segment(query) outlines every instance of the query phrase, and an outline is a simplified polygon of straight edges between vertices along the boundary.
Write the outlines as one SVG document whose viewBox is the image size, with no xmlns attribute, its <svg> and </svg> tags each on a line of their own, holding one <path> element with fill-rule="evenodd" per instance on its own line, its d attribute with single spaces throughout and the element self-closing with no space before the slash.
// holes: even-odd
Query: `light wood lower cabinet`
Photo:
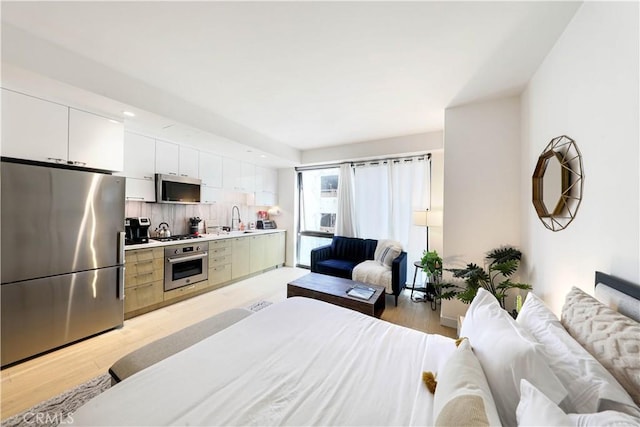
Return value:
<svg viewBox="0 0 640 427">
<path fill-rule="evenodd" d="M 164 293 L 163 278 L 163 272 L 164 252 L 163 248 L 151 248 L 128 251 L 125 254 L 125 314 L 133 312 L 162 302 Z"/>
<path fill-rule="evenodd" d="M 232 280 L 232 243 L 231 239 L 209 241 L 209 267 L 208 286 L 213 289 L 219 288 L 225 285 Z"/>
<path fill-rule="evenodd" d="M 136 286 L 125 289 L 125 314 L 139 310 L 143 308 L 157 304 L 162 302 L 164 297 L 163 280 L 149 283 Z"/>
<path fill-rule="evenodd" d="M 232 279 L 236 279 L 250 274 L 251 239 L 245 237 L 232 238 Z"/>
<path fill-rule="evenodd" d="M 164 247 L 130 250 L 125 252 L 125 317 L 130 313 L 130 317 L 170 304 L 186 297 L 222 287 L 234 281 L 270 268 L 283 265 L 285 261 L 285 232 L 258 234 L 209 241 L 208 280 L 164 292 Z"/>
<path fill-rule="evenodd" d="M 207 281 L 203 281 L 185 286 L 179 288 L 164 292 L 164 301 L 169 301 L 189 295 L 201 291 L 207 287 L 208 283 Z"/>
<path fill-rule="evenodd" d="M 250 237 L 250 273 L 255 273 L 262 270 L 266 269 L 268 264 L 268 257 L 266 244 L 267 240 L 267 235 L 255 235 Z"/>
</svg>

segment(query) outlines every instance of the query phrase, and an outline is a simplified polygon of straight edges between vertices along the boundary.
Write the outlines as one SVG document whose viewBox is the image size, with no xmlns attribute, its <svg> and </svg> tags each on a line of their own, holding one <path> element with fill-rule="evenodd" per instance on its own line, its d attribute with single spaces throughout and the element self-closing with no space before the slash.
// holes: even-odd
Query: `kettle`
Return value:
<svg viewBox="0 0 640 427">
<path fill-rule="evenodd" d="M 158 227 L 160 227 L 157 229 L 158 235 L 158 237 L 171 237 L 171 233 L 169 229 L 169 225 L 165 222 L 161 222 Z M 166 227 L 161 227 L 164 225 Z"/>
</svg>

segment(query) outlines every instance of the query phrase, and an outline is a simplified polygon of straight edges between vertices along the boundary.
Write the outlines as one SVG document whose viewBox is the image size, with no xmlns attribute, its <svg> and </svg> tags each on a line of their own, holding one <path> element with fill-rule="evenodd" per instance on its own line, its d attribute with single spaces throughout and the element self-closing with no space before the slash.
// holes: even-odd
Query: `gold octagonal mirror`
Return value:
<svg viewBox="0 0 640 427">
<path fill-rule="evenodd" d="M 559 231 L 567 227 L 575 217 L 582 198 L 584 176 L 581 155 L 574 140 L 566 136 L 562 135 L 551 140 L 539 157 L 532 178 L 532 201 L 537 214 L 545 227 L 553 231 Z"/>
</svg>

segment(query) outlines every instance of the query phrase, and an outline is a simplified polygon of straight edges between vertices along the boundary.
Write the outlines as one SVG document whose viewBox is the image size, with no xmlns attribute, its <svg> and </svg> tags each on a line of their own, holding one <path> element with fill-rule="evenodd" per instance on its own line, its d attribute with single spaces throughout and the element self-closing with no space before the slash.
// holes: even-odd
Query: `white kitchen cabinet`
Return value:
<svg viewBox="0 0 640 427">
<path fill-rule="evenodd" d="M 223 158 L 223 188 L 227 190 L 240 191 L 240 183 L 241 175 L 240 164 L 241 162 L 237 160 L 228 158 Z"/>
<path fill-rule="evenodd" d="M 48 162 L 67 163 L 68 136 L 68 107 L 8 90 L 2 88 L 2 156 Z"/>
<path fill-rule="evenodd" d="M 220 193 L 221 190 L 217 188 L 201 185 L 201 203 L 206 204 L 213 204 L 222 199 L 222 195 Z"/>
<path fill-rule="evenodd" d="M 277 193 L 277 184 L 278 180 L 277 175 L 277 170 L 275 169 L 255 166 L 255 192 L 263 192 Z"/>
<path fill-rule="evenodd" d="M 277 201 L 276 194 L 270 192 L 266 192 L 262 191 L 263 192 L 255 192 L 255 199 L 254 206 L 272 206 L 277 205 Z"/>
<path fill-rule="evenodd" d="M 202 181 L 202 185 L 205 186 L 215 188 L 222 188 L 223 184 L 223 161 L 221 157 L 208 152 L 201 151 L 199 155 L 199 177 Z"/>
<path fill-rule="evenodd" d="M 255 165 L 247 162 L 235 160 L 236 159 L 223 158 L 223 188 L 240 192 L 251 193 L 255 191 Z"/>
<path fill-rule="evenodd" d="M 272 206 L 277 204 L 277 170 L 274 169 L 255 166 L 256 173 L 255 184 L 255 206 Z"/>
<path fill-rule="evenodd" d="M 9 90 L 2 89 L 2 156 L 80 166 L 112 171 L 122 171 L 124 150 L 124 124 L 118 121 Z"/>
<path fill-rule="evenodd" d="M 184 177 L 199 178 L 199 151 L 195 149 L 189 147 L 183 146 L 179 146 L 179 175 Z"/>
<path fill-rule="evenodd" d="M 242 161 L 240 165 L 241 174 L 240 183 L 240 190 L 244 192 L 255 192 L 255 165 L 247 162 Z"/>
<path fill-rule="evenodd" d="M 156 140 L 155 147 L 156 147 L 155 166 L 155 172 L 161 174 L 174 175 L 178 176 L 180 163 L 179 161 L 180 145 L 160 140 Z"/>
<path fill-rule="evenodd" d="M 125 132 L 124 137 L 124 170 L 122 174 L 127 177 L 154 182 L 154 175 L 155 171 L 154 167 L 155 157 L 155 139 L 149 137 L 136 134 L 129 132 Z"/>
<path fill-rule="evenodd" d="M 123 171 L 124 147 L 124 123 L 87 112 L 69 108 L 69 149 L 68 161 L 77 165 L 106 170 Z"/>
<path fill-rule="evenodd" d="M 137 201 L 154 202 L 156 201 L 155 188 L 155 182 L 144 179 L 126 177 L 125 199 L 129 201 Z"/>
</svg>

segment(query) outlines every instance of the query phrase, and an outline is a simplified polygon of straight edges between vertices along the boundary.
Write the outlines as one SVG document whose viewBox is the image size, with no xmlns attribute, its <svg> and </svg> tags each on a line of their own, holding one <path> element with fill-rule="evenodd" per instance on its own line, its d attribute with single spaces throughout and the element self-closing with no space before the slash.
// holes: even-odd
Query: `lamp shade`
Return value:
<svg viewBox="0 0 640 427">
<path fill-rule="evenodd" d="M 437 227 L 442 226 L 443 220 L 443 216 L 441 211 L 434 211 L 423 210 L 419 211 L 413 211 L 413 221 L 414 225 L 428 227 Z"/>
<path fill-rule="evenodd" d="M 412 216 L 413 218 L 413 224 L 419 226 L 427 226 L 427 212 L 429 211 L 424 210 L 422 211 L 414 211 Z"/>
</svg>

